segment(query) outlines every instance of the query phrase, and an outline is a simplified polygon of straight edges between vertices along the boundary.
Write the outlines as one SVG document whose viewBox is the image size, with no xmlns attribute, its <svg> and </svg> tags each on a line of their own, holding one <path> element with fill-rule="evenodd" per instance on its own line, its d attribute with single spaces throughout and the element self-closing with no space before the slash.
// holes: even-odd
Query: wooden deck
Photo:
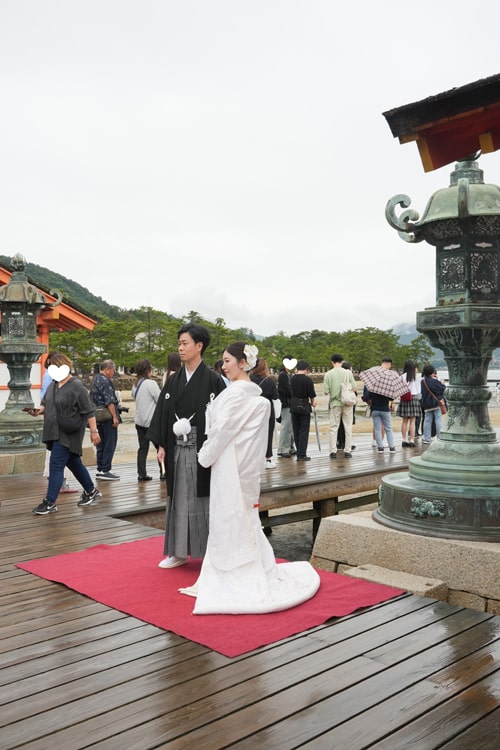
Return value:
<svg viewBox="0 0 500 750">
<path fill-rule="evenodd" d="M 14 568 L 16 562 L 81 549 L 100 543 L 116 543 L 162 534 L 159 530 L 116 517 L 139 508 L 145 512 L 161 503 L 164 487 L 158 480 L 138 485 L 133 463 L 116 466 L 121 482 L 99 484 L 104 496 L 97 506 L 76 508 L 77 494 L 60 495 L 57 513 L 47 517 L 32 516 L 31 509 L 42 499 L 45 481 L 39 474 L 0 477 L 2 545 L 0 571 L 0 745 L 1 749 L 94 748 L 114 750 L 165 748 L 268 748 L 286 750 L 297 747 L 353 750 L 357 748 L 466 750 L 498 747 L 500 727 L 500 618 L 409 594 L 233 659 L 111 609 L 70 590 Z M 343 471 L 325 456 L 315 455 L 311 463 L 266 470 L 263 486 L 283 486 L 285 474 L 300 471 L 302 479 Z M 372 459 L 372 470 L 386 469 L 394 456 L 375 456 L 367 449 L 352 458 L 347 471 L 364 470 Z M 158 475 L 152 461 L 151 475 Z"/>
</svg>

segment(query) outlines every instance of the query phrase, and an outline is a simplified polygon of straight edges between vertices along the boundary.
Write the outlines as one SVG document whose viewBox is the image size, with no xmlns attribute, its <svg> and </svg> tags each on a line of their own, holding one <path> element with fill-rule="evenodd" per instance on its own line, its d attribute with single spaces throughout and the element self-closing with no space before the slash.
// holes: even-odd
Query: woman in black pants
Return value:
<svg viewBox="0 0 500 750">
<path fill-rule="evenodd" d="M 291 387 L 292 395 L 290 407 L 292 419 L 292 425 L 297 452 L 297 461 L 308 461 L 311 459 L 307 455 L 307 448 L 309 436 L 311 409 L 316 406 L 316 395 L 313 382 L 307 373 L 309 370 L 309 363 L 305 360 L 299 360 L 296 373 L 291 377 Z"/>
<path fill-rule="evenodd" d="M 250 375 L 250 380 L 260 386 L 262 392 L 262 396 L 268 399 L 271 405 L 268 429 L 268 439 L 265 459 L 266 459 L 265 468 L 274 468 L 272 448 L 275 425 L 276 420 L 273 401 L 279 398 L 277 387 L 275 379 L 271 376 L 265 359 L 259 358 L 255 366 Z"/>
</svg>

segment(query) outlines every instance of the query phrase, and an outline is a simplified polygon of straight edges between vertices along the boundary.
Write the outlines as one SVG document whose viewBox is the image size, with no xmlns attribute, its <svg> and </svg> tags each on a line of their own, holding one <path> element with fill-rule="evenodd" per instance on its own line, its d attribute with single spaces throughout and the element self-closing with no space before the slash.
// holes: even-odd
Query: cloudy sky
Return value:
<svg viewBox="0 0 500 750">
<path fill-rule="evenodd" d="M 229 327 L 247 326 L 262 335 L 316 329 L 332 330 L 413 322 L 416 311 L 435 304 L 433 247 L 403 242 L 384 220 L 385 203 L 394 193 L 407 193 L 420 214 L 434 190 L 448 186 L 453 165 L 425 175 L 414 144 L 401 145 L 392 135 L 382 112 L 500 72 L 498 53 L 500 4 L 492 0 L 421 0 L 417 3 L 321 0 L 0 0 L 0 254 L 22 253 L 28 259 L 75 280 L 110 303 L 126 308 L 150 306 L 181 317 L 192 309 L 213 320 L 221 316 Z M 499 152 L 481 158 L 486 182 L 500 183 Z"/>
</svg>

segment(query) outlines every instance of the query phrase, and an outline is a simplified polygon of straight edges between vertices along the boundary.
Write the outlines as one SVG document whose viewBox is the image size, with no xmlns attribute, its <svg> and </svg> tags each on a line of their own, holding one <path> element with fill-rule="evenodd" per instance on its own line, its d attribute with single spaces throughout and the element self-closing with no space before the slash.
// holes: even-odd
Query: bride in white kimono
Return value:
<svg viewBox="0 0 500 750">
<path fill-rule="evenodd" d="M 197 598 L 193 614 L 228 613 L 235 614 L 279 611 L 295 606 L 314 596 L 320 585 L 319 575 L 308 562 L 276 563 L 272 548 L 262 530 L 259 515 L 260 475 L 266 449 L 270 406 L 268 400 L 262 397 L 260 387 L 249 380 L 248 371 L 255 365 L 257 348 L 238 341 L 226 349 L 223 356 L 223 371 L 232 383 L 207 408 L 207 438 L 199 452 L 198 460 L 202 466 L 211 468 L 209 536 L 200 576 L 192 587 L 179 590 Z"/>
</svg>

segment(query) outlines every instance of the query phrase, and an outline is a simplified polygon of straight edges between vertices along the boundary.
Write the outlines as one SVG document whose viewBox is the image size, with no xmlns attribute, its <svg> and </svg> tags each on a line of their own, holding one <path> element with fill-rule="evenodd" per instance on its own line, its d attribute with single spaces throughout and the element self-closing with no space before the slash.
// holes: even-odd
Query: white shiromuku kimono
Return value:
<svg viewBox="0 0 500 750">
<path fill-rule="evenodd" d="M 270 404 L 262 395 L 260 387 L 254 383 L 246 381 L 235 381 L 208 406 L 206 415 L 207 437 L 199 453 L 199 461 L 202 466 L 211 468 L 209 539 L 200 575 L 194 586 L 179 591 L 197 597 L 193 614 L 229 613 L 233 614 L 273 612 L 293 607 L 314 596 L 320 585 L 319 575 L 308 562 L 276 563 L 273 550 L 262 530 L 259 515 L 260 477 L 266 450 Z"/>
</svg>

